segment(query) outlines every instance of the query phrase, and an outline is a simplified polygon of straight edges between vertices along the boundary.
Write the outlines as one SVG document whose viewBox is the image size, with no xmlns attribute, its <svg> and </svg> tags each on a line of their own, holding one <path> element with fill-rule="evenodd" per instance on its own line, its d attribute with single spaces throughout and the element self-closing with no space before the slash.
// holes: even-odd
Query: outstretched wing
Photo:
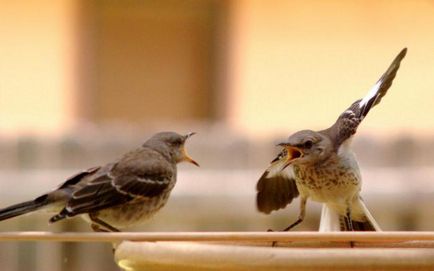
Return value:
<svg viewBox="0 0 434 271">
<path fill-rule="evenodd" d="M 379 103 L 390 87 L 400 66 L 401 61 L 405 56 L 408 48 L 404 48 L 395 58 L 387 70 L 381 77 L 374 86 L 364 98 L 356 101 L 345 111 L 341 114 L 333 126 L 324 131 L 333 137 L 336 147 L 340 146 L 344 141 L 352 136 L 356 131 L 358 126 L 371 109 L 373 107 Z"/>
<path fill-rule="evenodd" d="M 93 212 L 125 203 L 137 197 L 144 197 L 149 198 L 158 196 L 168 188 L 175 174 L 174 168 L 161 154 L 149 149 L 144 148 L 133 152 L 129 153 L 116 163 L 109 164 L 96 172 L 86 181 L 78 186 L 67 203 L 65 208 L 57 215 L 50 219 L 50 222 L 54 222 L 64 218 L 74 216 L 79 214 Z"/>
<path fill-rule="evenodd" d="M 292 170 L 291 166 L 283 170 L 284 164 L 284 158 L 286 154 L 284 149 L 271 163 L 269 167 L 260 178 L 257 183 L 257 207 L 259 211 L 267 214 L 274 210 L 277 210 L 285 207 L 293 201 L 299 194 L 294 178 L 292 176 Z"/>
</svg>

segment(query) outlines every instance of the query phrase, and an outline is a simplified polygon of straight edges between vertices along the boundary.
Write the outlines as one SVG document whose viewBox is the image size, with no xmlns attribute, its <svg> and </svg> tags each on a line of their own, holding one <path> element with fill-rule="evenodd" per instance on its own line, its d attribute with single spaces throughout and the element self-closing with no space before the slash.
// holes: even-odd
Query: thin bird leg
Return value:
<svg viewBox="0 0 434 271">
<path fill-rule="evenodd" d="M 99 225 L 94 223 L 93 224 L 92 222 L 91 227 L 94 232 L 109 232 L 108 230 L 104 229 Z"/>
<path fill-rule="evenodd" d="M 302 197 L 300 203 L 300 213 L 298 218 L 297 221 L 296 221 L 284 229 L 282 230 L 284 231 L 288 231 L 292 229 L 294 227 L 299 224 L 303 221 L 305 217 L 305 213 L 307 198 Z"/>
<path fill-rule="evenodd" d="M 346 222 L 346 226 L 348 231 L 354 231 L 353 224 L 352 224 L 351 207 L 352 206 L 348 205 L 346 213 L 345 222 Z"/>
<path fill-rule="evenodd" d="M 110 225 L 97 217 L 93 214 L 89 214 L 89 216 L 92 222 L 93 222 L 91 226 L 94 231 L 99 232 L 107 232 L 108 229 L 108 232 L 121 232 L 118 229 Z M 104 227 L 106 229 L 103 229 Z M 101 228 L 102 226 L 103 228 Z"/>
<path fill-rule="evenodd" d="M 288 231 L 292 229 L 294 227 L 299 224 L 304 220 L 305 216 L 305 212 L 306 208 L 307 198 L 303 197 L 302 196 L 300 203 L 300 213 L 298 218 L 297 221 L 294 222 L 284 229 L 281 231 Z M 277 241 L 273 241 L 272 243 L 272 247 L 274 247 L 277 243 Z"/>
<path fill-rule="evenodd" d="M 345 220 L 346 227 L 348 231 L 354 231 L 352 220 L 351 211 L 351 204 L 348 204 L 346 213 Z M 350 241 L 350 246 L 352 249 L 355 245 L 354 241 Z"/>
</svg>

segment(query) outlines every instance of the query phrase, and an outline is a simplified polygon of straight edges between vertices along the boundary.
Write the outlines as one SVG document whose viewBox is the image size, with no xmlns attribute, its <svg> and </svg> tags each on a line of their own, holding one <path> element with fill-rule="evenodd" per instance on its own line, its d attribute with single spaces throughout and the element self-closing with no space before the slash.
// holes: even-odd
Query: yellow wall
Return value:
<svg viewBox="0 0 434 271">
<path fill-rule="evenodd" d="M 220 32 L 218 48 L 228 48 L 228 67 L 221 60 L 219 69 L 229 77 L 228 92 L 218 88 L 210 101 L 204 70 L 214 70 L 208 53 L 204 53 L 198 70 L 191 69 L 198 78 L 185 76 L 183 69 L 175 79 L 187 78 L 188 84 L 183 84 L 188 95 L 178 96 L 174 100 L 183 99 L 191 108 L 174 108 L 175 115 L 156 110 L 155 117 L 163 115 L 164 119 L 175 119 L 180 116 L 191 115 L 206 119 L 208 108 L 219 99 L 225 98 L 227 107 L 221 109 L 230 125 L 241 132 L 253 135 L 266 135 L 277 132 L 286 132 L 306 128 L 322 129 L 333 123 L 340 112 L 356 99 L 364 95 L 387 67 L 395 55 L 406 45 L 410 50 L 390 92 L 378 107 L 370 113 L 360 131 L 406 132 L 434 131 L 434 1 L 288 1 L 234 0 L 229 3 L 228 41 Z M 114 99 L 123 86 L 127 89 L 131 82 L 127 68 L 118 74 L 120 85 L 114 85 L 111 78 L 117 62 L 111 58 L 109 39 L 103 40 L 105 46 L 96 46 L 97 56 L 107 56 L 93 72 L 100 76 L 105 74 L 109 80 L 98 80 L 95 88 L 89 86 L 89 93 L 83 93 L 77 63 L 83 63 L 81 57 L 92 57 L 91 53 L 77 56 L 81 41 L 77 34 L 79 1 L 67 0 L 19 1 L 3 1 L 0 6 L 0 133 L 34 132 L 48 134 L 59 133 L 79 121 L 80 111 L 97 104 L 92 113 L 97 120 L 128 119 L 139 122 L 142 115 L 149 115 L 143 110 L 136 111 L 136 118 L 131 118 L 119 106 L 114 109 L 102 100 L 91 100 L 106 95 L 95 91 L 107 91 Z M 152 86 L 145 87 L 144 82 L 152 82 L 139 77 L 135 89 L 130 88 L 130 92 L 146 90 L 153 101 L 163 92 Z M 105 36 L 121 44 L 124 39 L 109 19 L 107 24 L 103 24 Z M 205 37 L 210 29 L 203 26 L 211 23 L 204 19 L 196 31 Z M 130 102 L 142 104 L 140 100 L 121 98 L 125 109 Z M 134 26 L 133 17 L 127 17 L 130 26 Z M 156 83 L 166 78 L 152 76 Z M 130 39 L 131 44 L 125 45 L 134 47 L 136 40 Z M 194 9 L 192 14 L 200 14 L 202 10 Z M 157 55 L 155 63 L 164 64 Z M 179 63 L 187 63 L 182 56 Z M 91 102 L 84 106 L 82 100 Z M 145 69 L 136 61 L 137 67 Z M 186 45 L 185 51 L 192 49 Z M 155 103 L 157 109 L 163 108 Z M 227 56 L 223 51 L 222 59 Z"/>
<path fill-rule="evenodd" d="M 231 80 L 229 118 L 232 126 L 242 131 L 257 135 L 298 130 L 304 128 L 322 129 L 333 123 L 339 114 L 355 100 L 365 94 L 385 70 L 398 52 L 406 46 L 409 50 L 391 90 L 380 105 L 370 112 L 361 130 L 365 132 L 379 131 L 393 133 L 403 132 L 434 131 L 434 1 L 283 1 L 240 0 L 234 3 L 232 15 L 233 28 L 231 33 L 232 47 Z"/>
<path fill-rule="evenodd" d="M 74 24 L 74 0 L 68 0 L 56 1 L 44 0 L 38 1 L 3 1 L 0 5 L 0 130 L 2 134 L 29 132 L 49 134 L 58 133 L 70 124 L 72 120 L 72 89 L 74 85 Z"/>
</svg>

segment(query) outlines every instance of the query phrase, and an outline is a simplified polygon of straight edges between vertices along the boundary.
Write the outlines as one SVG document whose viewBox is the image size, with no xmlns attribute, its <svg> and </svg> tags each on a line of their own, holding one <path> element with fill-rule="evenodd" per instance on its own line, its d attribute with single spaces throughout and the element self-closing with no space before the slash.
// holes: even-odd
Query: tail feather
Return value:
<svg viewBox="0 0 434 271">
<path fill-rule="evenodd" d="M 67 215 L 65 211 L 64 210 L 66 209 L 63 209 L 60 213 L 53 216 L 49 219 L 49 224 L 54 223 L 60 220 L 67 218 Z"/>
<path fill-rule="evenodd" d="M 341 231 L 341 227 L 339 218 L 339 214 L 333 209 L 329 207 L 325 204 L 324 205 L 323 203 L 322 208 L 319 231 L 321 232 L 340 231 Z"/>
<path fill-rule="evenodd" d="M 352 224 L 354 232 L 355 231 L 377 231 L 377 230 L 371 222 L 372 221 L 367 220 L 362 222 L 360 221 L 358 221 L 352 220 Z M 351 229 L 348 229 L 347 225 L 345 222 L 345 218 L 344 216 L 340 216 L 339 218 L 340 226 L 340 231 L 348 231 Z"/>
<path fill-rule="evenodd" d="M 365 217 L 367 222 L 364 223 L 367 223 L 372 228 L 371 231 L 381 231 L 381 229 L 380 227 L 372 215 L 369 211 L 364 202 L 362 198 L 359 198 L 358 202 L 358 206 L 360 210 L 361 209 Z"/>
<path fill-rule="evenodd" d="M 47 197 L 47 195 L 42 195 L 44 196 L 39 197 L 34 200 L 24 202 L 17 204 L 1 209 L 0 210 L 0 221 L 15 217 L 21 215 L 37 210 L 44 206 L 48 204 Z"/>
<path fill-rule="evenodd" d="M 345 216 L 341 215 L 333 209 L 323 203 L 319 232 L 342 231 L 349 231 L 349 230 L 345 222 Z M 379 226 L 373 217 L 370 213 L 365 204 L 360 200 L 359 210 L 363 212 L 364 221 L 360 221 L 352 220 L 353 230 L 358 231 L 381 231 Z"/>
</svg>

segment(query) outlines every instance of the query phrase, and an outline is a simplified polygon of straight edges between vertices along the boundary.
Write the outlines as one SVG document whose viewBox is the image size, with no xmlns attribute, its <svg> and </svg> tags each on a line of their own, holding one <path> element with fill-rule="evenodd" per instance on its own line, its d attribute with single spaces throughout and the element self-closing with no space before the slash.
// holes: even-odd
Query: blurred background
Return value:
<svg viewBox="0 0 434 271">
<path fill-rule="evenodd" d="M 277 141 L 300 129 L 323 129 L 332 124 L 340 113 L 369 90 L 403 47 L 408 47 L 408 54 L 387 97 L 369 115 L 361 126 L 353 144 L 364 178 L 362 194 L 383 230 L 434 230 L 434 176 L 434 1 L 365 1 L 155 0 L 91 0 L 41 0 L 37 1 L 1 1 L 0 8 L 0 207 L 32 198 L 49 190 L 79 170 L 111 161 L 140 144 L 157 131 L 199 132 L 188 143 L 189 152 L 201 165 L 201 169 L 185 164 L 179 166 L 178 182 L 166 207 L 136 231 L 259 231 L 284 228 L 298 216 L 298 202 L 268 216 L 258 213 L 255 206 L 255 182 L 278 150 L 273 146 Z M 111 247 L 106 244 L 10 243 L 0 243 L 0 265 L 5 270 L 118 270 L 112 259 Z M 34 214 L 0 223 L 0 231 L 91 231 L 79 218 L 48 225 L 49 214 Z M 309 201 L 306 221 L 295 230 L 314 230 L 318 228 L 320 205 Z"/>
</svg>

